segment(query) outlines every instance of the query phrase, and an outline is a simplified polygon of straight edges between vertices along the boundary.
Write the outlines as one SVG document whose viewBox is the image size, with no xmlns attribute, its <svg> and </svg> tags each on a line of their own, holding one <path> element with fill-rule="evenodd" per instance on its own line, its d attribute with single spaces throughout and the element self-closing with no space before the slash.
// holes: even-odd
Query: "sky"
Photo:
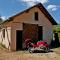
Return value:
<svg viewBox="0 0 60 60">
<path fill-rule="evenodd" d="M 9 17 L 14 15 L 26 9 L 27 8 L 28 8 L 36 4 L 37 3 L 42 3 L 43 5 L 51 15 L 55 20 L 56 22 L 60 24 L 60 0 L 0 0 L 0 16 L 4 19 L 9 18 Z"/>
</svg>

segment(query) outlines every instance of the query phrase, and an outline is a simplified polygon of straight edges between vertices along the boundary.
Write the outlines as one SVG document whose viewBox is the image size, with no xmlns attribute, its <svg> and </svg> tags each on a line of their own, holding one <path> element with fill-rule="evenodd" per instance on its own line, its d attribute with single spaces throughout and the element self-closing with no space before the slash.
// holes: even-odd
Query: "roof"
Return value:
<svg viewBox="0 0 60 60">
<path fill-rule="evenodd" d="M 7 20 L 2 23 L 3 25 L 3 23 L 13 21 L 13 19 L 17 16 L 21 15 L 22 13 L 27 12 L 31 9 L 35 7 L 38 7 L 41 11 L 49 20 L 52 24 L 53 25 L 57 25 L 57 23 L 49 13 L 41 3 L 37 4 L 21 12 L 13 16 L 12 16 Z"/>
</svg>

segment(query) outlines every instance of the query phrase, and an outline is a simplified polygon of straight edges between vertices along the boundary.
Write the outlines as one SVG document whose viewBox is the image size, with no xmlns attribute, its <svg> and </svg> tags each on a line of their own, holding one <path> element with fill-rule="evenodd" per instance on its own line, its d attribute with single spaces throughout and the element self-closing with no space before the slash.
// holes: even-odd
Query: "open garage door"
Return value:
<svg viewBox="0 0 60 60">
<path fill-rule="evenodd" d="M 39 26 L 35 24 L 23 24 L 23 41 L 24 43 L 26 39 L 31 39 L 35 42 L 42 40 L 42 26 Z"/>
</svg>

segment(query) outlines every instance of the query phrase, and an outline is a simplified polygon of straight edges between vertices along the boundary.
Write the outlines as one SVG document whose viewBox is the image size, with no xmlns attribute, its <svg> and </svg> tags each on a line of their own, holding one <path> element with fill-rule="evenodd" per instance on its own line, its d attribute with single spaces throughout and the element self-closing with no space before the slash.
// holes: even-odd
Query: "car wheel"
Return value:
<svg viewBox="0 0 60 60">
<path fill-rule="evenodd" d="M 48 53 L 49 52 L 49 48 L 46 48 L 46 52 Z"/>
<path fill-rule="evenodd" d="M 30 47 L 28 50 L 31 54 L 32 52 L 31 48 Z"/>
</svg>

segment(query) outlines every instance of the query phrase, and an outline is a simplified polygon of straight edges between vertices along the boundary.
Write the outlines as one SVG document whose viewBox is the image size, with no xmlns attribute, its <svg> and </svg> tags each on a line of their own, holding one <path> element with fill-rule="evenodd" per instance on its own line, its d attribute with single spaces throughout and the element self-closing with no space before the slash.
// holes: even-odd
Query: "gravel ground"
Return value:
<svg viewBox="0 0 60 60">
<path fill-rule="evenodd" d="M 30 53 L 27 51 L 20 51 L 12 52 L 7 50 L 3 48 L 0 48 L 0 60 L 60 60 L 60 48 L 51 49 L 53 50 L 53 52 L 45 53 Z"/>
</svg>

